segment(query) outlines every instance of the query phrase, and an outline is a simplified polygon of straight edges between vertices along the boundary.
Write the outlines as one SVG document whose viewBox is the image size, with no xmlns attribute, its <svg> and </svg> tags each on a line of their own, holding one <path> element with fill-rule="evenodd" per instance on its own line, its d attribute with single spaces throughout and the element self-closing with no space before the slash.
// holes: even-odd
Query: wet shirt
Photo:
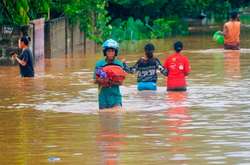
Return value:
<svg viewBox="0 0 250 165">
<path fill-rule="evenodd" d="M 22 77 L 34 77 L 34 72 L 33 61 L 33 57 L 32 53 L 30 49 L 27 48 L 23 50 L 19 57 L 19 59 L 20 59 L 26 62 L 26 65 L 24 66 L 23 67 L 20 63 L 19 65 L 20 69 L 20 73 Z"/>
<path fill-rule="evenodd" d="M 168 73 L 166 69 L 162 66 L 160 62 L 157 58 L 153 58 L 146 60 L 142 58 L 138 60 L 134 66 L 130 67 L 128 67 L 125 63 L 125 71 L 127 71 L 129 73 L 133 73 L 138 72 L 137 81 L 138 82 L 157 82 L 157 70 L 160 70 L 161 73 L 166 76 Z"/>
<path fill-rule="evenodd" d="M 98 84 L 99 89 L 98 93 L 99 109 L 111 108 L 115 106 L 122 106 L 122 94 L 121 96 L 119 85 L 113 85 L 109 87 L 103 87 L 99 85 Z M 105 66 L 115 64 L 113 65 L 118 65 L 122 67 L 123 69 L 123 63 L 119 60 L 115 59 L 112 63 L 106 63 L 108 62 L 104 59 L 97 61 L 94 72 L 93 78 L 96 79 L 96 70 Z"/>
<path fill-rule="evenodd" d="M 124 68 L 124 65 L 120 60 L 114 59 L 112 63 L 106 63 L 108 62 L 104 59 L 102 59 L 98 61 L 97 60 L 94 72 L 93 78 L 96 79 L 96 73 L 97 69 L 104 67 L 108 65 L 113 65 L 111 64 L 120 66 L 123 68 Z"/>
<path fill-rule="evenodd" d="M 164 66 L 168 71 L 167 83 L 167 87 L 171 89 L 172 88 L 177 88 L 186 87 L 186 82 L 185 77 L 187 76 L 191 69 L 188 58 L 178 53 L 176 53 L 174 54 L 169 56 L 165 61 Z"/>
<path fill-rule="evenodd" d="M 225 35 L 225 39 L 224 40 L 225 44 L 232 45 L 239 44 L 240 42 L 240 22 L 238 21 L 231 21 L 227 22 L 224 26 L 224 30 L 228 31 L 227 32 L 227 35 Z"/>
</svg>

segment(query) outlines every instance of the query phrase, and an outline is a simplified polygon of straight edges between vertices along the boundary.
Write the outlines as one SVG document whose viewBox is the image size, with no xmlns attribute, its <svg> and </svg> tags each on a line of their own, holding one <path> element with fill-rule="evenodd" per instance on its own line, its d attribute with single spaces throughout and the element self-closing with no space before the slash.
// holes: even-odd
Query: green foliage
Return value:
<svg viewBox="0 0 250 165">
<path fill-rule="evenodd" d="M 167 20 L 163 18 L 159 18 L 161 19 L 158 19 L 153 22 L 152 33 L 152 38 L 162 38 L 170 36 L 172 33 L 172 28 L 170 26 L 170 21 Z"/>
<path fill-rule="evenodd" d="M 125 40 L 135 40 L 144 39 L 149 37 L 148 33 L 148 29 L 147 29 L 142 21 L 138 19 L 137 20 L 133 20 L 135 19 L 131 17 L 125 22 L 124 21 L 124 25 L 123 27 L 125 31 Z"/>
<path fill-rule="evenodd" d="M 95 9 L 95 14 L 94 12 L 95 17 L 94 21 L 94 27 L 90 28 L 90 30 L 92 29 L 92 31 L 91 31 L 88 32 L 88 36 L 91 38 L 95 37 L 94 41 L 96 41 L 98 43 L 102 43 L 104 39 L 106 39 L 110 36 L 112 27 L 109 25 L 108 25 L 111 19 L 108 15 L 108 13 L 106 9 L 105 10 L 106 5 L 106 1 L 99 0 L 99 2 L 97 2 Z"/>
<path fill-rule="evenodd" d="M 174 35 L 180 34 L 183 35 L 188 33 L 188 29 L 186 24 L 179 19 L 177 18 L 166 19 L 162 18 L 157 19 L 153 21 L 153 25 L 151 27 L 148 23 L 150 18 L 146 17 L 145 18 L 145 23 L 138 19 L 136 20 L 130 16 L 127 21 L 122 21 L 121 19 L 117 19 L 112 22 L 112 38 L 113 38 L 119 41 L 124 40 L 138 40 L 158 38 L 165 38 L 169 36 Z"/>
<path fill-rule="evenodd" d="M 240 18 L 241 22 L 244 24 L 250 24 L 250 14 L 248 15 L 243 15 L 245 16 L 241 15 Z"/>
<path fill-rule="evenodd" d="M 0 7 L 1 11 L 0 16 L 0 23 L 3 24 L 3 23 L 7 24 L 20 25 L 26 25 L 29 23 L 30 19 L 33 19 L 46 16 L 45 14 L 47 14 L 49 9 L 50 0 L 19 0 L 14 2 L 9 0 L 2 0 L 0 3 Z"/>
<path fill-rule="evenodd" d="M 120 18 L 124 20 L 129 19 L 127 18 L 131 16 L 136 19 L 138 18 L 142 20 L 145 15 L 153 19 L 163 18 L 167 18 L 175 16 L 181 17 L 198 18 L 202 12 L 209 17 L 214 17 L 217 19 L 226 18 L 228 13 L 231 9 L 238 8 L 250 5 L 250 1 L 242 0 L 184 0 L 146 0 L 142 1 L 132 0 L 109 0 L 109 6 L 108 10 L 112 18 Z"/>
<path fill-rule="evenodd" d="M 228 0 L 228 3 L 230 3 L 233 9 L 234 8 L 238 8 L 250 5 L 250 1 L 248 0 Z"/>
<path fill-rule="evenodd" d="M 135 19 L 131 17 L 126 21 L 122 21 L 121 19 L 117 19 L 113 21 L 112 26 L 112 33 L 111 31 L 112 38 L 114 38 L 119 41 L 122 40 L 138 40 L 150 38 L 150 32 L 149 30 L 142 21 L 138 19 L 137 20 L 133 20 Z"/>
<path fill-rule="evenodd" d="M 28 14 L 29 8 L 28 1 L 26 0 L 20 0 L 15 3 L 11 2 L 13 1 L 6 0 L 2 0 L 1 5 L 2 8 L 4 12 L 1 14 L 6 17 L 7 17 L 9 21 L 6 20 L 6 18 L 3 22 L 11 23 L 16 24 L 27 24 L 29 22 L 29 18 Z"/>
<path fill-rule="evenodd" d="M 209 17 L 221 21 L 227 17 L 230 10 L 250 5 L 250 1 L 242 0 L 161 0 L 145 0 L 141 1 L 135 0 L 0 0 L 0 24 L 27 25 L 30 20 L 43 17 L 48 18 L 55 18 L 63 16 L 67 16 L 72 24 L 80 23 L 80 28 L 87 36 L 90 39 L 100 43 L 105 39 L 112 37 L 121 40 L 136 40 L 152 38 L 164 38 L 173 35 L 182 34 L 187 34 L 188 30 L 187 24 L 183 22 L 180 18 L 198 18 L 203 13 Z"/>
<path fill-rule="evenodd" d="M 29 13 L 30 18 L 33 19 L 44 17 L 48 19 L 48 12 L 50 11 L 51 1 L 52 0 L 29 0 L 29 4 L 30 8 Z"/>
<path fill-rule="evenodd" d="M 79 20 L 81 30 L 87 34 L 87 37 L 99 43 L 103 41 L 103 38 L 107 38 L 110 35 L 111 27 L 107 25 L 110 20 L 110 16 L 109 18 L 108 13 L 105 8 L 106 6 L 106 1 L 104 0 L 94 0 L 90 1 L 84 0 L 78 0 L 77 3 L 71 3 L 66 6 L 65 11 L 66 16 L 69 18 L 71 23 L 77 23 Z"/>
</svg>

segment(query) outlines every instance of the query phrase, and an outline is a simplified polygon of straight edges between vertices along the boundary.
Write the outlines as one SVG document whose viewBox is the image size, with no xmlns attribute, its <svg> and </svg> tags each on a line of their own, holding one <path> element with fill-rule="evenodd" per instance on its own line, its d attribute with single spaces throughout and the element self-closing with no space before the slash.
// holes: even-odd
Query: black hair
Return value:
<svg viewBox="0 0 250 165">
<path fill-rule="evenodd" d="M 176 52 L 178 52 L 182 51 L 183 47 L 183 43 L 179 41 L 178 41 L 174 43 L 174 48 Z"/>
<path fill-rule="evenodd" d="M 28 36 L 22 36 L 20 40 L 22 42 L 26 45 L 29 45 L 29 43 L 31 40 L 32 39 Z"/>
<path fill-rule="evenodd" d="M 155 49 L 154 45 L 150 43 L 149 43 L 145 45 L 144 50 L 147 57 L 149 59 L 153 58 L 153 53 Z"/>
<path fill-rule="evenodd" d="M 118 49 L 110 48 L 105 48 L 104 50 L 103 48 L 103 53 L 105 57 L 107 55 L 107 51 L 108 49 L 112 49 L 115 50 L 115 56 L 119 55 L 118 54 Z"/>
<path fill-rule="evenodd" d="M 234 20 L 236 20 L 238 17 L 238 12 L 237 11 L 234 11 L 230 12 L 230 18 Z"/>
</svg>

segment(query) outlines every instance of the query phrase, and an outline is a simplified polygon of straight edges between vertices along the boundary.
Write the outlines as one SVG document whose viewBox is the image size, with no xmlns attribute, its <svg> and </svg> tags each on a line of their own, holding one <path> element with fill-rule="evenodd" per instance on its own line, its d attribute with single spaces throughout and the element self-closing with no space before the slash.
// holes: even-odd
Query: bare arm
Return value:
<svg viewBox="0 0 250 165">
<path fill-rule="evenodd" d="M 27 61 L 23 60 L 21 60 L 18 56 L 17 58 L 17 54 L 14 54 L 12 57 L 12 58 L 17 60 L 17 62 L 23 66 L 26 66 L 27 65 Z"/>
<path fill-rule="evenodd" d="M 157 61 L 157 67 L 164 76 L 167 76 L 168 74 L 168 70 L 163 67 L 158 59 L 157 59 L 156 63 Z"/>
<path fill-rule="evenodd" d="M 226 36 L 228 35 L 228 27 L 225 25 L 224 24 L 223 31 L 223 35 Z"/>
<path fill-rule="evenodd" d="M 123 65 L 123 69 L 128 73 L 132 73 L 131 74 L 135 73 L 138 69 L 138 65 L 139 61 L 137 61 L 136 64 L 135 64 L 131 67 L 129 67 L 124 61 Z"/>
</svg>

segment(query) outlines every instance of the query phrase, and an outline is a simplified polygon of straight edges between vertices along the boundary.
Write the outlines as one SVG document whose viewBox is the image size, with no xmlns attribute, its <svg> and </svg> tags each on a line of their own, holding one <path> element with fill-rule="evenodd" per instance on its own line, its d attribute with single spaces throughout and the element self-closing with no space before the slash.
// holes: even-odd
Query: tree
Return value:
<svg viewBox="0 0 250 165">
<path fill-rule="evenodd" d="M 244 7 L 250 5 L 250 1 L 248 0 L 229 0 L 227 1 L 231 4 L 232 8 L 237 8 Z"/>
<path fill-rule="evenodd" d="M 14 0 L 14 2 L 9 0 L 2 0 L 0 3 L 1 12 L 0 15 L 0 23 L 3 24 L 25 25 L 27 25 L 31 19 L 33 19 L 43 17 L 47 15 L 49 9 L 50 1 L 51 0 Z"/>
<path fill-rule="evenodd" d="M 104 0 L 91 0 L 93 1 L 87 0 L 77 0 L 77 2 L 67 4 L 65 9 L 65 13 L 68 17 L 71 23 L 75 24 L 78 20 L 80 23 L 80 28 L 87 36 L 89 38 L 99 43 L 109 36 L 110 30 L 110 26 L 108 26 L 109 20 L 110 22 L 110 16 L 109 18 L 108 13 L 105 8 L 106 6 L 106 1 Z"/>
<path fill-rule="evenodd" d="M 218 17 L 225 18 L 228 13 L 231 9 L 238 8 L 246 6 L 250 4 L 249 0 L 146 0 L 142 1 L 132 0 L 109 0 L 107 9 L 112 19 L 121 18 L 124 20 L 128 19 L 131 16 L 143 20 L 145 16 L 149 16 L 152 19 L 172 17 L 174 16 L 181 17 L 190 17 L 197 18 L 203 13 L 209 16 L 214 16 Z"/>
<path fill-rule="evenodd" d="M 29 18 L 28 14 L 29 8 L 28 1 L 26 0 L 21 0 L 13 2 L 8 0 L 2 0 L 1 3 L 1 8 L 3 9 L 2 16 L 3 16 L 8 19 L 4 19 L 3 22 L 7 23 L 18 24 L 28 24 L 29 20 Z"/>
</svg>

